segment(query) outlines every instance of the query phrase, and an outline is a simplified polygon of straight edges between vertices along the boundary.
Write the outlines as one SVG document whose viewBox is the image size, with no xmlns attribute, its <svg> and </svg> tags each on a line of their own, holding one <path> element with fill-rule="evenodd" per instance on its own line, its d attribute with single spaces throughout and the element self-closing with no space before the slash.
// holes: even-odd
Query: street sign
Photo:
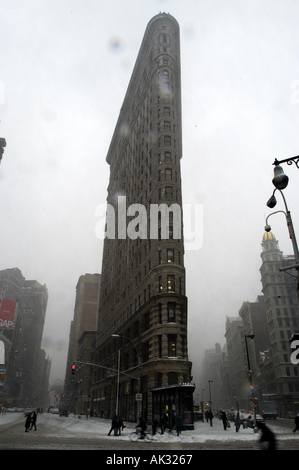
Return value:
<svg viewBox="0 0 299 470">
<path fill-rule="evenodd" d="M 136 393 L 136 401 L 142 401 L 142 393 Z"/>
</svg>

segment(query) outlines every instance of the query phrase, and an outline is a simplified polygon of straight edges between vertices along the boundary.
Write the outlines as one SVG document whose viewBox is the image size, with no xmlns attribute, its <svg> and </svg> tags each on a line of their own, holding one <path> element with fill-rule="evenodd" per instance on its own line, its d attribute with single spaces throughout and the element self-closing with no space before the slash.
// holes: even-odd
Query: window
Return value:
<svg viewBox="0 0 299 470">
<path fill-rule="evenodd" d="M 167 163 L 172 163 L 172 157 L 171 152 L 165 151 L 164 156 L 164 161 Z"/>
<path fill-rule="evenodd" d="M 167 146 L 171 146 L 171 136 L 167 135 L 165 135 L 164 138 L 164 145 Z"/>
<path fill-rule="evenodd" d="M 169 263 L 173 263 L 174 261 L 174 249 L 167 249 L 167 262 Z"/>
<path fill-rule="evenodd" d="M 162 335 L 159 335 L 158 338 L 158 357 L 161 358 L 162 356 Z"/>
<path fill-rule="evenodd" d="M 164 107 L 164 116 L 166 117 L 170 117 L 170 108 L 168 107 Z"/>
<path fill-rule="evenodd" d="M 168 335 L 168 356 L 171 357 L 176 357 L 176 335 Z"/>
<path fill-rule="evenodd" d="M 173 197 L 173 188 L 170 186 L 166 186 L 165 189 L 165 198 L 168 199 L 172 199 Z"/>
<path fill-rule="evenodd" d="M 168 323 L 175 323 L 175 303 L 172 302 L 168 302 L 167 307 L 168 305 Z"/>
<path fill-rule="evenodd" d="M 173 275 L 168 275 L 167 278 L 167 291 L 170 292 L 175 292 L 175 276 Z"/>
<path fill-rule="evenodd" d="M 162 324 L 162 304 L 160 303 L 159 302 L 158 307 L 159 323 Z"/>
<path fill-rule="evenodd" d="M 149 312 L 147 312 L 144 316 L 144 331 L 148 330 L 149 328 Z"/>
<path fill-rule="evenodd" d="M 171 131 L 171 125 L 170 121 L 164 121 L 164 130 L 167 131 Z"/>
<path fill-rule="evenodd" d="M 162 276 L 159 276 L 159 292 L 162 292 L 163 288 L 162 283 Z"/>
<path fill-rule="evenodd" d="M 165 171 L 165 179 L 168 180 L 172 180 L 172 169 L 170 168 L 166 168 Z"/>
</svg>

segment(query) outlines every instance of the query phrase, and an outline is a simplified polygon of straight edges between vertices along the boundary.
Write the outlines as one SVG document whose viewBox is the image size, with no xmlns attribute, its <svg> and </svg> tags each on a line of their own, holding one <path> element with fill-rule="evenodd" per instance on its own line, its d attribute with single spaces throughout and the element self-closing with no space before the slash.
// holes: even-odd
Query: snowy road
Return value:
<svg viewBox="0 0 299 470">
<path fill-rule="evenodd" d="M 86 420 L 86 418 L 79 419 L 71 414 L 68 418 L 46 413 L 37 417 L 37 431 L 24 432 L 24 424 L 25 420 L 23 414 L 13 413 L 7 413 L 5 417 L 0 416 L 0 450 L 5 449 L 100 449 L 109 450 L 113 449 L 124 450 L 158 450 L 165 449 L 171 450 L 222 449 L 259 449 L 258 434 L 254 434 L 251 429 L 241 429 L 237 435 L 234 426 L 224 432 L 221 421 L 215 420 L 212 428 L 206 423 L 195 423 L 195 431 L 184 431 L 178 438 L 175 433 L 157 434 L 152 442 L 131 442 L 130 434 L 134 429 L 133 423 L 127 423 L 122 436 L 107 436 L 110 426 L 110 421 L 96 418 Z M 276 434 L 279 442 L 280 449 L 299 449 L 299 436 L 292 434 L 293 423 L 285 420 L 279 420 L 269 424 Z"/>
</svg>

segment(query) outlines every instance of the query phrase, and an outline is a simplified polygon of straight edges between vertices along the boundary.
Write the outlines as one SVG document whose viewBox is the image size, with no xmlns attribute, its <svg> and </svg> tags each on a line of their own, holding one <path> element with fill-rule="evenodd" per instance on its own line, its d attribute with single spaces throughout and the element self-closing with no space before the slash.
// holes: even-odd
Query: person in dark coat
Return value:
<svg viewBox="0 0 299 470">
<path fill-rule="evenodd" d="M 261 433 L 260 443 L 264 443 L 262 442 L 268 443 L 267 446 L 266 448 L 265 446 L 265 450 L 276 450 L 276 439 L 274 433 L 264 424 L 266 423 L 257 423 L 257 426 Z"/>
<path fill-rule="evenodd" d="M 25 432 L 29 432 L 28 431 L 30 427 L 31 421 L 31 413 L 29 413 L 26 415 L 25 428 Z"/>
<path fill-rule="evenodd" d="M 34 410 L 31 417 L 31 426 L 30 430 L 32 430 L 33 426 L 36 428 L 34 430 L 36 431 L 37 430 L 36 425 L 37 415 L 35 411 L 36 410 Z"/>
<path fill-rule="evenodd" d="M 112 429 L 114 432 L 114 434 L 116 437 L 119 426 L 119 424 L 118 417 L 115 415 L 112 419 L 111 427 L 110 430 L 108 434 L 108 436 L 110 436 Z"/>
<path fill-rule="evenodd" d="M 144 439 L 145 437 L 145 432 L 147 428 L 147 426 L 145 422 L 142 417 L 140 417 L 139 422 L 137 426 L 137 428 L 140 428 L 141 435 L 141 439 Z"/>
<path fill-rule="evenodd" d="M 235 422 L 236 432 L 238 432 L 240 428 L 240 417 L 238 412 L 235 419 Z"/>
<path fill-rule="evenodd" d="M 227 428 L 227 417 L 225 412 L 223 410 L 221 418 L 223 423 L 224 430 L 228 429 Z"/>
<path fill-rule="evenodd" d="M 295 429 L 293 431 L 294 434 L 298 429 L 299 431 L 299 414 L 298 412 L 295 418 Z"/>
<path fill-rule="evenodd" d="M 177 436 L 179 436 L 182 430 L 183 424 L 183 420 L 181 415 L 179 414 L 178 414 L 175 419 L 175 427 L 177 432 Z"/>
</svg>

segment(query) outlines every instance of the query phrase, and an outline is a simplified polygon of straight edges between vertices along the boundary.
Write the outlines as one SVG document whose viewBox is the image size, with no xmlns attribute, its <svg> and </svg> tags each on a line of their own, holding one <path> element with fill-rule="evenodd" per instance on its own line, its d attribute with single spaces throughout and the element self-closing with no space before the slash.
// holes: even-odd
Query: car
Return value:
<svg viewBox="0 0 299 470">
<path fill-rule="evenodd" d="M 68 417 L 69 413 L 67 410 L 61 410 L 60 413 L 60 417 L 63 416 L 64 416 Z"/>
<path fill-rule="evenodd" d="M 253 428 L 254 426 L 254 415 L 249 415 L 247 419 L 246 418 L 247 425 L 248 427 Z M 257 414 L 256 415 L 256 423 L 265 423 L 265 422 L 261 415 Z"/>
<path fill-rule="evenodd" d="M 296 417 L 296 413 L 292 411 L 288 411 L 287 414 L 287 418 L 290 419 L 295 419 Z"/>
<path fill-rule="evenodd" d="M 50 409 L 49 412 L 53 414 L 59 414 L 59 409 L 54 407 Z"/>
<path fill-rule="evenodd" d="M 26 416 L 30 413 L 32 413 L 33 409 L 30 407 L 29 407 L 25 409 L 24 414 Z"/>
</svg>

